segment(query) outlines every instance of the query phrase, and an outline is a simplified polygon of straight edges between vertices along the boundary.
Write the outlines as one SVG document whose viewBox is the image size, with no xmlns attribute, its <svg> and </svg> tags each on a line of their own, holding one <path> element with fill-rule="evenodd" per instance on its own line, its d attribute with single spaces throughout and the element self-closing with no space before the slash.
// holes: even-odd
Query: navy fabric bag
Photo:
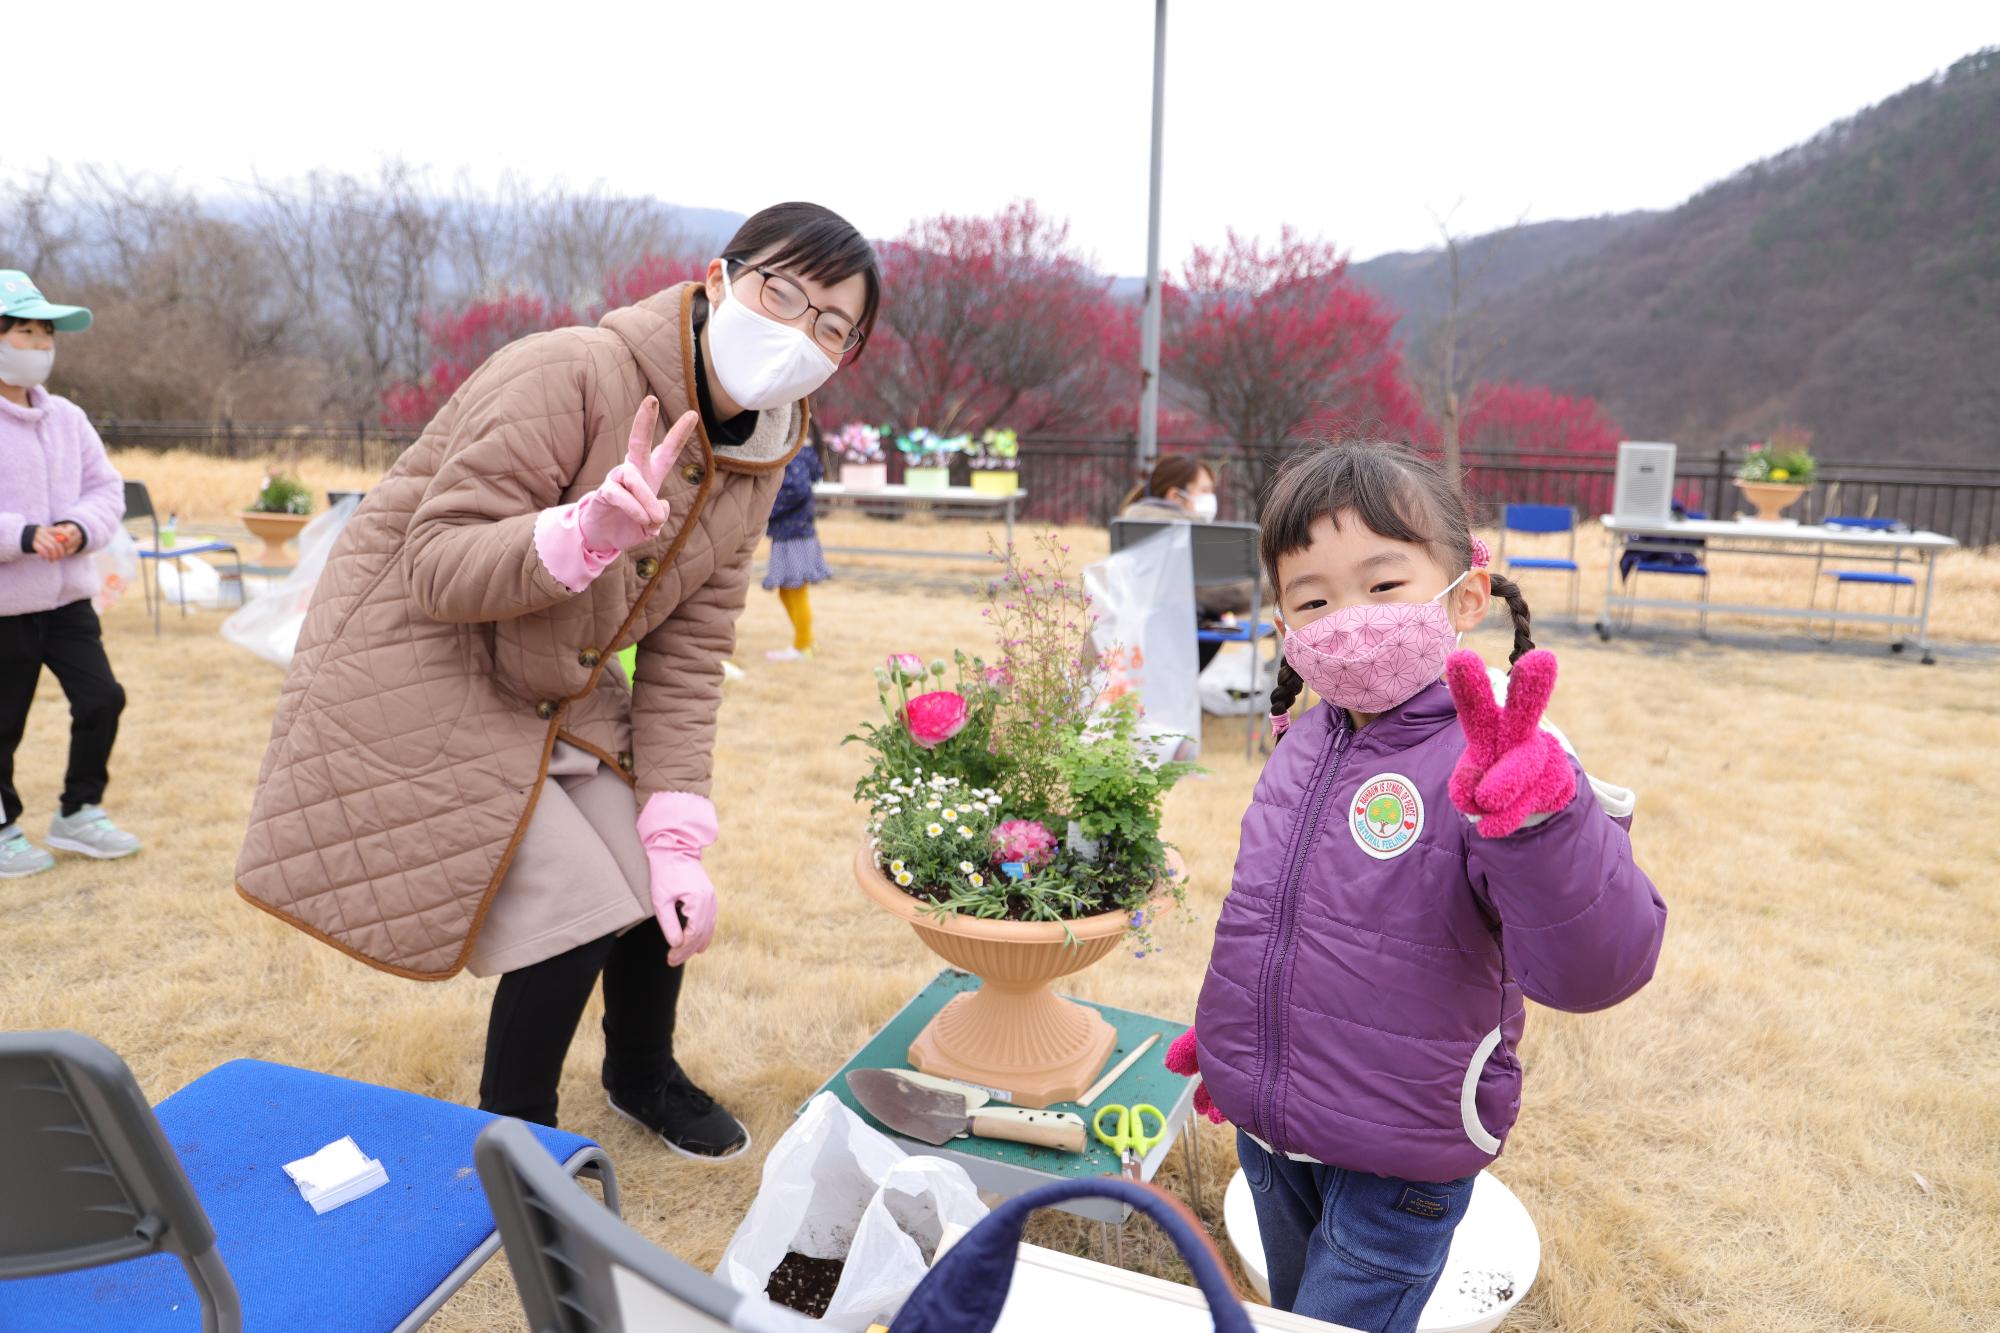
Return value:
<svg viewBox="0 0 2000 1333">
<path fill-rule="evenodd" d="M 936 1263 L 892 1322 L 891 1333 L 988 1333 L 997 1323 L 1007 1298 L 1026 1221 L 1035 1210 L 1080 1197 L 1114 1197 L 1149 1216 L 1162 1227 L 1192 1271 L 1210 1309 L 1217 1333 L 1253 1333 L 1252 1325 L 1206 1231 L 1178 1201 L 1154 1187 L 1116 1178 L 1059 1182 L 1034 1189 L 1002 1204 L 971 1230 Z"/>
</svg>

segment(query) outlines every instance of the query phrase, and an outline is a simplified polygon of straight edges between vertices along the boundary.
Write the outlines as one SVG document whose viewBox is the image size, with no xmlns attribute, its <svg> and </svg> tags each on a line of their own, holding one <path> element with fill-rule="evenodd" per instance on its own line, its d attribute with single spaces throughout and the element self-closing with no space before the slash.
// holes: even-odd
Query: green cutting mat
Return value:
<svg viewBox="0 0 2000 1333">
<path fill-rule="evenodd" d="M 1174 1074 L 1163 1065 L 1167 1044 L 1189 1026 L 1185 1020 L 1170 1020 L 1079 999 L 1097 1011 L 1117 1029 L 1117 1046 L 1105 1063 L 1106 1070 L 1151 1035 L 1158 1034 L 1160 1040 L 1086 1110 L 1072 1102 L 1055 1102 L 1047 1109 L 1077 1113 L 1088 1123 L 1103 1105 L 1150 1103 L 1168 1117 L 1169 1147 L 1184 1127 L 1186 1111 L 1178 1105 L 1191 1094 L 1190 1081 Z M 951 998 L 979 987 L 979 977 L 949 968 L 942 971 L 819 1090 L 831 1092 L 869 1123 L 885 1130 L 860 1105 L 845 1082 L 848 1070 L 867 1068 L 908 1070 L 908 1048 L 919 1032 Z M 1119 1157 L 1091 1136 L 1088 1151 L 1083 1156 L 1008 1141 L 970 1137 L 953 1140 L 945 1150 L 995 1161 L 1061 1178 L 1119 1175 Z M 934 1153 L 942 1150 L 923 1146 L 919 1151 Z"/>
</svg>

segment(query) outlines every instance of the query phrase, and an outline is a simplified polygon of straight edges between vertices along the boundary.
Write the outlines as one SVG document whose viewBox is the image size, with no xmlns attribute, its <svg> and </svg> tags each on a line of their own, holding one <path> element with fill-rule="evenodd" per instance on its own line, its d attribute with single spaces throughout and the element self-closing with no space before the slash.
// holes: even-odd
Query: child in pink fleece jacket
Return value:
<svg viewBox="0 0 2000 1333">
<path fill-rule="evenodd" d="M 139 839 L 113 825 L 99 804 L 108 781 L 108 764 L 125 698 L 108 662 L 91 597 L 98 585 L 90 553 L 110 543 L 124 517 L 123 485 L 82 409 L 42 387 L 53 367 L 56 333 L 85 330 L 92 320 L 88 309 L 50 304 L 21 271 L 0 271 L 0 879 L 40 873 L 55 864 L 49 852 L 30 843 L 18 822 L 24 807 L 13 782 L 13 762 L 44 665 L 56 675 L 72 707 L 71 739 L 64 791 L 46 841 L 56 848 L 106 860 L 139 851 Z"/>
</svg>

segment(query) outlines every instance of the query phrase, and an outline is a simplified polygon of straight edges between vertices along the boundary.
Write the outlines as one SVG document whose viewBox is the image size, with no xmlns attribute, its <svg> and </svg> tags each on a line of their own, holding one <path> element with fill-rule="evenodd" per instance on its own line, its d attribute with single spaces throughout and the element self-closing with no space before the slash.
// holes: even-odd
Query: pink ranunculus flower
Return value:
<svg viewBox="0 0 2000 1333">
<path fill-rule="evenodd" d="M 890 671 L 911 677 L 920 677 L 925 674 L 926 668 L 922 659 L 917 655 L 909 653 L 896 653 L 888 656 L 887 665 Z"/>
<path fill-rule="evenodd" d="M 1058 843 L 1054 836 L 1041 822 L 1017 819 L 1003 822 L 993 830 L 992 839 L 999 858 L 1002 862 L 1021 862 L 1032 868 L 1046 865 L 1053 857 Z"/>
<path fill-rule="evenodd" d="M 924 749 L 932 749 L 957 735 L 966 726 L 969 716 L 969 707 L 964 697 L 953 691 L 934 691 L 910 699 L 905 709 L 905 718 L 912 737 Z"/>
</svg>

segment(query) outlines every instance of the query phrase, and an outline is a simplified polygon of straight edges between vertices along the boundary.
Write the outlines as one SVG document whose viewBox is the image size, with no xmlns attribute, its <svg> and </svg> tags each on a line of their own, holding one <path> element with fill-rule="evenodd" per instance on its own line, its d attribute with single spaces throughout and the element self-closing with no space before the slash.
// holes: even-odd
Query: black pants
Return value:
<svg viewBox="0 0 2000 1333">
<path fill-rule="evenodd" d="M 61 812 L 66 815 L 101 801 L 108 781 L 108 764 L 125 701 L 125 692 L 114 676 L 103 645 L 100 623 L 91 602 L 85 598 L 48 611 L 0 617 L 0 827 L 15 822 L 24 808 L 13 782 L 13 763 L 44 664 L 54 673 L 70 703 L 72 726 Z"/>
<path fill-rule="evenodd" d="M 567 1050 L 600 972 L 603 978 L 606 1056 L 601 1076 L 607 1089 L 638 1094 L 652 1090 L 673 1069 L 672 1039 L 684 968 L 667 965 L 667 943 L 656 919 L 650 918 L 621 935 L 609 935 L 502 976 L 491 1010 L 480 1093 L 480 1109 L 552 1126 L 557 1123 L 558 1087 Z"/>
</svg>

